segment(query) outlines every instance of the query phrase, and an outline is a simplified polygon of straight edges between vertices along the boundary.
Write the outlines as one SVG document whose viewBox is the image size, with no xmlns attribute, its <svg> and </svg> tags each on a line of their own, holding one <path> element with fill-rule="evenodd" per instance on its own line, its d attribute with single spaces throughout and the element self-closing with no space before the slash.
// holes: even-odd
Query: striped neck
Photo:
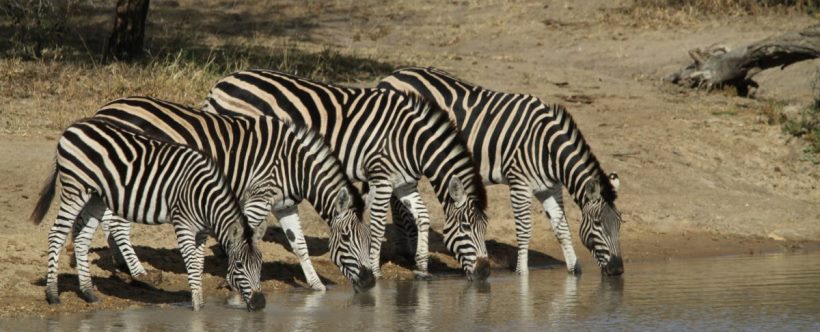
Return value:
<svg viewBox="0 0 820 332">
<path fill-rule="evenodd" d="M 228 250 L 237 244 L 230 243 L 230 237 L 227 230 L 237 223 L 246 232 L 249 225 L 241 210 L 241 206 L 238 200 L 231 190 L 229 185 L 219 169 L 205 155 L 197 154 L 198 158 L 191 160 L 190 174 L 182 182 L 192 186 L 191 190 L 182 190 L 190 196 L 185 197 L 187 203 L 182 205 L 192 209 L 192 212 L 200 222 L 212 232 L 224 249 Z"/>
<path fill-rule="evenodd" d="M 584 194 L 587 183 L 597 178 L 603 187 L 603 195 L 604 199 L 611 202 L 615 197 L 614 190 L 596 158 L 571 116 L 562 105 L 554 105 L 543 110 L 545 114 L 535 132 L 543 141 L 539 146 L 548 150 L 546 156 L 549 160 L 543 160 L 551 178 L 555 179 L 562 183 L 578 205 L 583 207 L 587 202 L 587 198 Z"/>
<path fill-rule="evenodd" d="M 290 176 L 295 185 L 293 189 L 296 195 L 308 201 L 322 218 L 328 223 L 334 215 L 334 203 L 339 192 L 344 188 L 348 189 L 355 207 L 359 213 L 363 210 L 363 202 L 358 191 L 352 184 L 344 173 L 342 166 L 329 147 L 324 143 L 323 139 L 316 131 L 295 125 L 289 125 L 287 129 L 291 148 L 284 159 L 283 167 L 288 167 Z"/>
<path fill-rule="evenodd" d="M 467 194 L 477 200 L 479 207 L 483 210 L 486 205 L 486 196 L 480 175 L 465 144 L 458 135 L 458 131 L 445 112 L 419 99 L 410 97 L 413 110 L 413 115 L 414 131 L 418 131 L 417 141 L 412 144 L 417 150 L 416 154 L 420 159 L 418 163 L 422 172 L 430 181 L 440 202 L 447 203 L 450 196 L 448 184 L 453 177 L 458 178 L 464 186 Z"/>
</svg>

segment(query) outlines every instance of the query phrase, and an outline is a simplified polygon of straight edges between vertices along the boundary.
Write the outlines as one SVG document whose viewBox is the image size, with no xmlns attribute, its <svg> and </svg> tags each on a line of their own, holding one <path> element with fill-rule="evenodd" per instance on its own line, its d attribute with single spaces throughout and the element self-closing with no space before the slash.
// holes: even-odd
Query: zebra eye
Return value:
<svg viewBox="0 0 820 332">
<path fill-rule="evenodd" d="M 466 233 L 470 231 L 470 226 L 467 222 L 461 224 L 461 231 Z"/>
<path fill-rule="evenodd" d="M 244 267 L 242 262 L 240 261 L 236 261 L 235 263 L 235 267 L 238 269 L 243 269 L 243 267 Z"/>
</svg>

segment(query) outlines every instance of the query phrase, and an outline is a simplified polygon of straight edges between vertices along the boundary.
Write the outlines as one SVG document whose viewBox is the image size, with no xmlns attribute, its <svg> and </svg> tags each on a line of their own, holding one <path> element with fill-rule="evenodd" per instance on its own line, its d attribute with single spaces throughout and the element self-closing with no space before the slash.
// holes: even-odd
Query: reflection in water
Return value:
<svg viewBox="0 0 820 332">
<path fill-rule="evenodd" d="M 276 330 L 300 331 L 349 330 L 421 331 L 438 330 L 594 330 L 602 329 L 631 330 L 738 330 L 759 329 L 820 330 L 820 254 L 721 258 L 631 265 L 627 274 L 619 278 L 608 278 L 595 275 L 571 276 L 562 269 L 531 271 L 529 275 L 521 276 L 510 273 L 494 273 L 489 282 L 471 283 L 459 278 L 427 282 L 405 281 L 382 281 L 368 293 L 355 294 L 349 289 L 338 289 L 325 292 L 294 291 L 268 294 L 268 307 L 261 313 L 249 313 L 244 310 L 223 306 L 221 299 L 210 299 L 203 312 L 192 312 L 189 306 L 173 306 L 169 308 L 150 308 L 115 312 L 103 311 L 49 317 L 45 319 L 0 320 L 0 330 L 73 331 L 134 331 L 193 330 L 261 331 Z"/>
<path fill-rule="evenodd" d="M 566 274 L 566 276 L 563 280 L 563 285 L 562 289 L 556 289 L 549 303 L 549 306 L 547 311 L 548 321 L 551 324 L 574 320 L 575 311 L 578 305 L 577 287 L 580 276 Z M 556 329 L 558 326 L 554 326 Z"/>
</svg>

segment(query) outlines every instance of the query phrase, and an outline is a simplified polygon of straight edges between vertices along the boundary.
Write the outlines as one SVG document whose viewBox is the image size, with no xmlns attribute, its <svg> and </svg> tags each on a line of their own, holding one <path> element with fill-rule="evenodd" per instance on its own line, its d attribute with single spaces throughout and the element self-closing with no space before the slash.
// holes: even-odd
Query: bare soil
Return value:
<svg viewBox="0 0 820 332">
<path fill-rule="evenodd" d="M 622 182 L 618 205 L 624 216 L 621 243 L 629 276 L 629 263 L 708 256 L 816 249 L 820 240 L 820 166 L 805 161 L 804 142 L 783 133 L 779 125 L 769 125 L 763 112 L 769 106 L 787 113 L 805 107 L 813 101 L 812 83 L 820 66 L 816 60 L 762 73 L 757 77 L 761 86 L 756 101 L 726 94 L 684 90 L 660 83 L 662 77 L 689 63 L 687 49 L 720 43 L 736 47 L 773 35 L 814 24 L 816 20 L 805 14 L 765 14 L 741 17 L 697 18 L 682 26 L 647 26 L 616 10 L 629 2 L 500 1 L 478 4 L 469 1 L 425 2 L 336 1 L 331 4 L 301 6 L 299 2 L 271 5 L 266 2 L 248 7 L 214 1 L 208 4 L 240 23 L 221 26 L 205 17 L 198 21 L 193 14 L 183 25 L 214 45 L 227 38 L 245 38 L 268 44 L 286 37 L 301 41 L 307 47 L 326 47 L 395 64 L 440 67 L 464 79 L 492 89 L 536 95 L 546 101 L 566 104 L 607 171 L 618 171 Z M 50 306 L 45 303 L 43 281 L 46 268 L 46 237 L 54 215 L 53 208 L 43 225 L 34 226 L 27 220 L 52 164 L 59 130 L 38 123 L 63 116 L 37 109 L 44 101 L 0 93 L 0 121 L 5 129 L 22 114 L 30 117 L 36 130 L 8 131 L 0 136 L 0 228 L 0 316 L 36 315 L 189 301 L 183 265 L 170 226 L 134 226 L 132 241 L 145 264 L 163 272 L 164 280 L 156 289 L 127 283 L 115 277 L 105 242 L 100 233 L 94 241 L 91 269 L 102 300 L 96 305 L 85 304 L 77 295 L 77 278 L 65 254 L 61 260 L 62 306 Z M 491 220 L 487 243 L 498 274 L 515 264 L 515 234 L 507 187 L 489 187 Z M 302 274 L 279 229 L 271 227 L 265 245 L 264 287 L 266 291 L 305 286 Z M 307 204 L 299 207 L 316 269 L 330 287 L 346 287 L 346 282 L 327 254 L 327 228 Z M 561 252 L 540 207 L 534 204 L 535 224 L 530 263 L 536 267 L 562 268 Z M 395 231 L 390 232 L 383 255 L 385 279 L 412 278 L 410 261 L 397 251 Z M 228 292 L 219 286 L 225 275 L 225 264 L 212 255 L 207 262 L 205 286 L 206 295 L 224 299 Z M 443 248 L 439 232 L 431 239 L 434 275 L 457 276 L 456 264 Z M 204 10 L 199 2 L 157 1 L 148 20 L 171 22 L 172 12 Z M 427 184 L 422 189 L 432 215 L 433 230 L 441 231 L 442 212 Z M 585 273 L 599 273 L 576 236 L 575 243 Z M 569 202 L 567 209 L 572 230 L 579 229 L 579 209 Z M 73 99 L 54 99 L 46 103 L 71 109 Z M 265 9 L 281 14 L 254 15 L 243 21 L 242 14 Z M 188 91 L 191 101 L 204 98 L 206 86 L 202 91 Z M 15 84 L 11 76 L 0 78 L 4 90 Z M 375 85 L 375 80 L 343 82 L 353 85 Z M 281 13 L 295 13 L 293 21 L 282 23 Z M 122 88 L 123 96 L 145 91 Z"/>
</svg>

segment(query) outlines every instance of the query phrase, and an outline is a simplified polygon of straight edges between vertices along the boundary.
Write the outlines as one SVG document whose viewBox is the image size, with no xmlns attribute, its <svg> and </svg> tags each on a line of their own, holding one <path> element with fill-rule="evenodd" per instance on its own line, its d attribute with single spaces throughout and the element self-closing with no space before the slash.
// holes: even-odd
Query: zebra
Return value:
<svg viewBox="0 0 820 332">
<path fill-rule="evenodd" d="M 57 280 L 58 260 L 68 233 L 73 231 L 81 297 L 89 303 L 98 302 L 89 272 L 88 251 L 94 231 L 105 209 L 109 209 L 121 217 L 138 223 L 153 224 L 169 223 L 173 226 L 188 274 L 188 281 L 191 291 L 193 310 L 199 310 L 203 303 L 201 285 L 204 260 L 204 247 L 208 232 L 212 232 L 229 257 L 227 283 L 242 295 L 249 311 L 265 308 L 265 301 L 260 282 L 262 257 L 257 245 L 266 226 L 251 228 L 225 178 L 209 157 L 193 149 L 180 145 L 154 140 L 95 119 L 86 119 L 74 123 L 65 130 L 58 143 L 56 162 L 30 218 L 38 226 L 47 212 L 54 197 L 57 181 L 61 184 L 59 213 L 48 237 L 48 267 L 46 281 L 46 299 L 51 304 L 60 304 Z"/>
<path fill-rule="evenodd" d="M 616 173 L 606 174 L 568 112 L 560 105 L 549 106 L 533 96 L 492 91 L 460 80 L 443 71 L 432 68 L 408 68 L 398 70 L 380 81 L 377 87 L 397 91 L 420 97 L 444 109 L 458 126 L 463 139 L 468 142 L 475 161 L 480 165 L 481 173 L 488 184 L 509 184 L 515 219 L 518 251 L 516 272 L 524 274 L 528 271 L 528 248 L 532 231 L 530 209 L 534 195 L 541 203 L 550 220 L 553 232 L 560 243 L 569 273 L 580 273 L 580 266 L 577 261 L 564 211 L 561 183 L 582 209 L 581 236 L 582 242 L 592 253 L 596 262 L 607 275 L 619 275 L 624 273 L 619 242 L 621 216 L 614 203 L 620 181 Z M 397 221 L 406 229 L 414 227 L 409 220 Z M 399 213 L 405 220 L 408 213 Z"/>
<path fill-rule="evenodd" d="M 251 225 L 263 224 L 271 209 L 280 223 L 293 251 L 299 259 L 308 284 L 315 290 L 326 290 L 311 263 L 297 211 L 297 204 L 304 199 L 310 203 L 330 228 L 330 249 L 331 259 L 351 282 L 357 292 L 372 288 L 375 283 L 369 266 L 368 251 L 370 240 L 368 226 L 360 220 L 364 204 L 357 190 L 343 172 L 339 162 L 316 132 L 302 126 L 286 124 L 274 118 L 236 118 L 203 112 L 174 103 L 150 97 L 129 97 L 115 100 L 100 108 L 93 117 L 156 138 L 182 144 L 202 150 L 214 159 L 223 171 L 240 202 Z M 137 276 L 144 271 L 128 240 L 129 223 L 114 219 L 109 221 L 116 242 L 132 274 Z"/>
<path fill-rule="evenodd" d="M 484 239 L 487 225 L 486 196 L 479 174 L 464 143 L 459 138 L 456 130 L 445 114 L 423 101 L 394 92 L 375 89 L 344 87 L 310 80 L 271 70 L 256 69 L 233 73 L 219 80 L 210 90 L 203 111 L 240 116 L 269 116 L 300 123 L 318 130 L 342 162 L 348 176 L 355 180 L 364 181 L 368 191 L 367 198 L 371 214 L 371 239 L 370 257 L 374 275 L 380 277 L 380 252 L 385 233 L 385 221 L 391 195 L 397 198 L 393 204 L 405 206 L 415 218 L 418 232 L 414 273 L 418 279 L 429 279 L 428 265 L 428 247 L 429 215 L 416 187 L 418 181 L 423 175 L 429 179 L 445 212 L 444 238 L 447 247 L 455 256 L 469 279 L 486 279 L 489 275 L 489 266 Z"/>
</svg>

